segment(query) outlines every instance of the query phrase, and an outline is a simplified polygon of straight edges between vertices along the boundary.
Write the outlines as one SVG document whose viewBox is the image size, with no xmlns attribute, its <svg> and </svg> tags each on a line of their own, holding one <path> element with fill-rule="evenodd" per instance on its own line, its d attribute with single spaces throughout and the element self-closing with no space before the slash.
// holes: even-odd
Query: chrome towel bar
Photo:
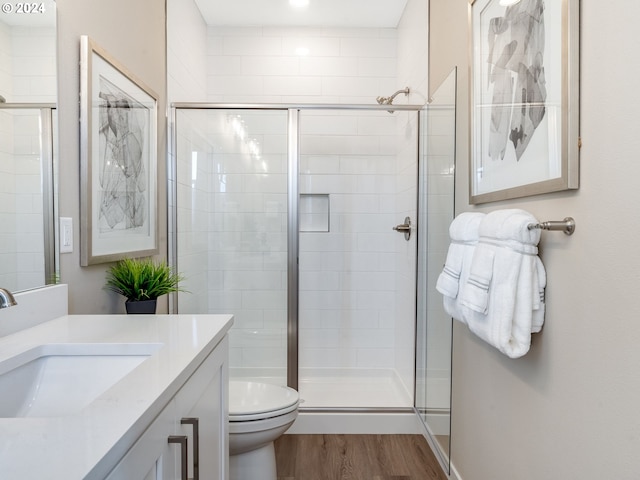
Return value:
<svg viewBox="0 0 640 480">
<path fill-rule="evenodd" d="M 563 231 L 567 235 L 573 235 L 576 226 L 575 221 L 572 217 L 567 217 L 562 221 L 550 221 L 538 223 L 536 224 L 532 223 L 527 226 L 529 230 L 535 229 L 539 229 L 553 231 Z"/>
</svg>

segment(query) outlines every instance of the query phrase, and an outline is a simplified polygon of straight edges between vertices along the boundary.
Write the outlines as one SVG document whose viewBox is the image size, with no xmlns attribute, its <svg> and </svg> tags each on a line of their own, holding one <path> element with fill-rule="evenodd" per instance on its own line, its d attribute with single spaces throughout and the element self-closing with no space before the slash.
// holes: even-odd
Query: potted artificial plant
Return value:
<svg viewBox="0 0 640 480">
<path fill-rule="evenodd" d="M 155 313 L 156 309 L 157 298 L 161 296 L 172 292 L 183 291 L 179 286 L 179 282 L 183 280 L 182 275 L 175 273 L 165 261 L 155 262 L 151 259 L 139 259 L 125 258 L 111 266 L 107 272 L 107 279 L 105 288 L 127 297 L 125 304 L 127 313 Z"/>
</svg>

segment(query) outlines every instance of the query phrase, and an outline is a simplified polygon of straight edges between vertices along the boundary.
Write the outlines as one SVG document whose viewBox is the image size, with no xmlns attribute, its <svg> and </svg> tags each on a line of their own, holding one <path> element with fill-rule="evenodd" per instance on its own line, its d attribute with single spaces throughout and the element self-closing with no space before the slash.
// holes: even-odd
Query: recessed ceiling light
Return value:
<svg viewBox="0 0 640 480">
<path fill-rule="evenodd" d="M 522 0 L 500 0 L 499 4 L 502 6 L 511 6 L 516 4 L 520 2 Z"/>
<path fill-rule="evenodd" d="M 310 52 L 309 48 L 302 46 L 298 47 L 295 50 L 296 55 L 301 56 L 307 56 Z"/>
<path fill-rule="evenodd" d="M 308 6 L 309 4 L 309 0 L 289 0 L 289 4 L 293 7 L 298 8 L 303 8 Z"/>
</svg>

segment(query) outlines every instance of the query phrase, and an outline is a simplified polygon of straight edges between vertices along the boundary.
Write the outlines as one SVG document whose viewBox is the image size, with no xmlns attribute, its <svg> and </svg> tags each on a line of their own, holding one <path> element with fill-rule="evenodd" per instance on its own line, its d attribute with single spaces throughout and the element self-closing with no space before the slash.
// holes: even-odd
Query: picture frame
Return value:
<svg viewBox="0 0 640 480">
<path fill-rule="evenodd" d="M 157 153 L 158 95 L 86 35 L 80 38 L 80 172 L 81 176 L 80 203 L 81 265 L 85 266 L 115 261 L 127 257 L 140 257 L 158 254 L 157 215 Z"/>
<path fill-rule="evenodd" d="M 470 143 L 471 149 L 469 175 L 470 203 L 477 204 L 579 188 L 579 152 L 581 141 L 579 134 L 579 0 L 470 0 L 470 70 Z"/>
</svg>

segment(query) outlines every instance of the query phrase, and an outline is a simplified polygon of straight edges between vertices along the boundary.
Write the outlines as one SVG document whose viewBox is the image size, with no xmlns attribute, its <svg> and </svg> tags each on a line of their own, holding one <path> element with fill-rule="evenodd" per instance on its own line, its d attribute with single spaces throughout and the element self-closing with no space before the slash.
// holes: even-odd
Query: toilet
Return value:
<svg viewBox="0 0 640 480">
<path fill-rule="evenodd" d="M 250 381 L 230 380 L 229 385 L 229 446 L 230 462 L 229 466 L 230 480 L 276 480 L 276 465 L 274 441 L 288 430 L 298 416 L 299 395 L 297 391 L 289 387 Z"/>
</svg>

